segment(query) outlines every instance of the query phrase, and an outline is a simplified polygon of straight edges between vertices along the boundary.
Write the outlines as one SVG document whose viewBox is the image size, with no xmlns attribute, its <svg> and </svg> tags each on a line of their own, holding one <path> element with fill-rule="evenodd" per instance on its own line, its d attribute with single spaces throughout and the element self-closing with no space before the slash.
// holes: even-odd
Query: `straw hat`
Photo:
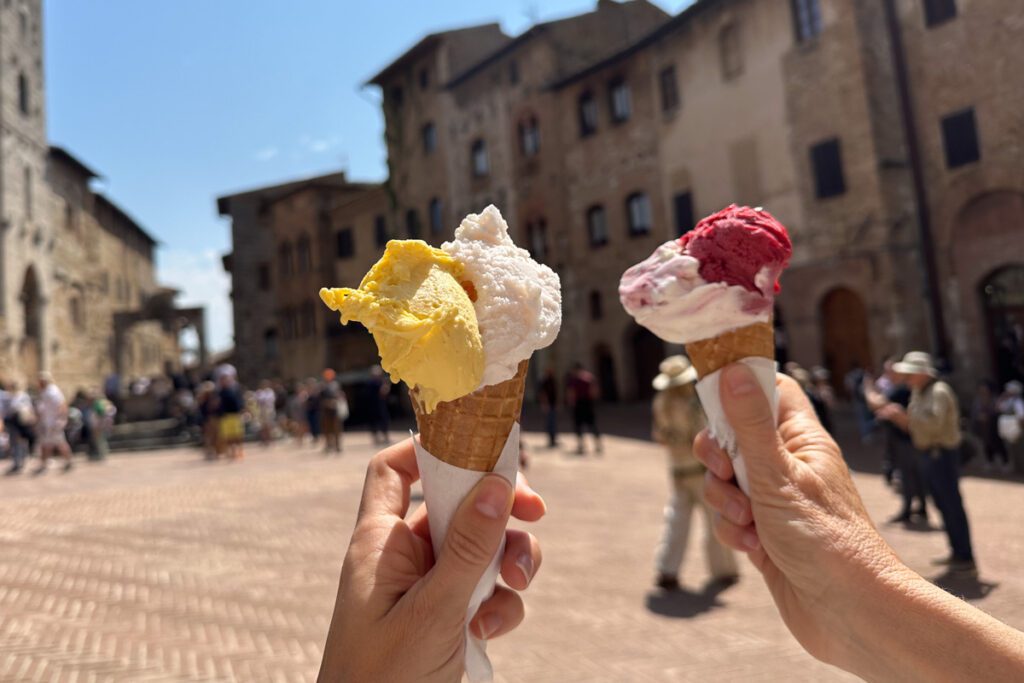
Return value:
<svg viewBox="0 0 1024 683">
<path fill-rule="evenodd" d="M 906 354 L 902 361 L 893 364 L 893 370 L 898 373 L 909 375 L 919 375 L 921 374 L 936 377 L 938 373 L 933 364 L 931 355 L 925 352 L 917 351 L 911 351 Z"/>
<path fill-rule="evenodd" d="M 663 360 L 659 366 L 660 374 L 655 377 L 651 385 L 659 392 L 672 387 L 677 387 L 692 383 L 697 380 L 697 373 L 688 358 L 682 355 L 674 355 Z"/>
</svg>

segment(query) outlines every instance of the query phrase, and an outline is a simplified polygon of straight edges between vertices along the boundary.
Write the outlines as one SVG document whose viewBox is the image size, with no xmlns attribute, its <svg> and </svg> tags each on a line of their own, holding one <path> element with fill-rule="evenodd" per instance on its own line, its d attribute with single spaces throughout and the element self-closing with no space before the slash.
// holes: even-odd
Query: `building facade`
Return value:
<svg viewBox="0 0 1024 683">
<path fill-rule="evenodd" d="M 0 245 L 0 378 L 25 384 L 40 370 L 49 369 L 66 389 L 101 386 L 107 376 L 116 372 L 125 377 L 160 373 L 166 362 L 179 363 L 178 319 L 157 315 L 173 305 L 171 292 L 156 285 L 153 238 L 118 206 L 89 187 L 96 174 L 67 152 L 47 143 L 41 4 L 40 0 L 17 0 L 0 6 Z M 134 318 L 115 324 L 118 314 L 135 314 Z M 161 310 L 147 310 L 152 299 L 161 301 Z M 191 318 L 201 327 L 201 317 Z"/>
</svg>

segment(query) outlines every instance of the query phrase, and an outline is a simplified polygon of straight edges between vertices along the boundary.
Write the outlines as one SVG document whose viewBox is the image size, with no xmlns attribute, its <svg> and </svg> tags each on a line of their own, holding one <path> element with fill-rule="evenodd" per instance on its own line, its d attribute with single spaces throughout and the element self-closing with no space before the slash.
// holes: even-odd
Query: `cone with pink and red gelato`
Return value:
<svg viewBox="0 0 1024 683">
<path fill-rule="evenodd" d="M 621 303 L 630 315 L 665 341 L 683 344 L 699 376 L 697 388 L 712 434 L 733 459 L 739 483 L 747 491 L 745 468 L 735 445 L 735 436 L 722 411 L 718 390 L 719 371 L 730 363 L 745 363 L 754 373 L 773 406 L 777 410 L 775 347 L 773 323 L 774 299 L 780 289 L 778 279 L 791 258 L 792 246 L 786 228 L 766 210 L 732 205 L 700 221 L 695 228 L 679 239 L 660 245 L 649 258 L 625 271 L 619 289 Z"/>
</svg>

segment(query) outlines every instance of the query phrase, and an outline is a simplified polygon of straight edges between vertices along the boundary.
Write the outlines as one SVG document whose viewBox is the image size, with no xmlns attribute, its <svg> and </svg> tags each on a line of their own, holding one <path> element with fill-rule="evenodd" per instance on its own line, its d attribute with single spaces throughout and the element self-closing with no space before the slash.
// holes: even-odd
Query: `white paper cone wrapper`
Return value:
<svg viewBox="0 0 1024 683">
<path fill-rule="evenodd" d="M 721 369 L 701 379 L 695 386 L 707 419 L 710 434 L 716 441 L 730 456 L 740 488 L 749 495 L 749 484 L 742 454 L 738 451 L 735 432 L 727 421 L 721 404 L 720 391 Z M 778 421 L 778 398 L 776 384 L 777 363 L 773 360 L 761 357 L 750 357 L 738 361 L 751 369 L 772 406 L 773 421 L 776 425 Z"/>
<path fill-rule="evenodd" d="M 435 557 L 439 556 L 451 519 L 466 496 L 487 473 L 459 468 L 448 464 L 434 457 L 420 445 L 419 439 L 415 437 L 414 442 Z M 473 593 L 467 611 L 467 621 L 465 668 L 466 676 L 471 683 L 485 683 L 493 680 L 493 670 L 486 652 L 486 642 L 475 638 L 468 631 L 468 625 L 483 601 L 492 596 L 500 568 L 500 562 L 504 552 L 504 539 Z M 520 426 L 515 422 L 493 472 L 502 476 L 515 486 L 519 459 Z"/>
</svg>

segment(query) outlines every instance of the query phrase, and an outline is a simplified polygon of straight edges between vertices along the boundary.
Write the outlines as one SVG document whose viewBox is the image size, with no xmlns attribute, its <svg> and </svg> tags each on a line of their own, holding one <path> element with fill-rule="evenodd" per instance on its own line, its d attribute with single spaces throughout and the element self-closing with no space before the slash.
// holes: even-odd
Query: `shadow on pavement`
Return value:
<svg viewBox="0 0 1024 683">
<path fill-rule="evenodd" d="M 917 518 L 907 522 L 899 523 L 900 527 L 905 530 L 918 533 L 926 533 L 939 532 L 943 531 L 943 527 L 934 525 L 929 521 L 922 520 Z M 886 523 L 886 526 L 896 526 L 896 523 Z"/>
<path fill-rule="evenodd" d="M 659 615 L 677 618 L 691 618 L 724 605 L 717 599 L 719 595 L 732 585 L 713 581 L 708 583 L 700 593 L 684 589 L 672 591 L 653 591 L 648 594 L 645 602 L 648 610 Z"/>
<path fill-rule="evenodd" d="M 930 579 L 932 583 L 953 595 L 966 600 L 982 600 L 998 587 L 998 583 L 981 580 L 976 576 L 968 576 L 951 572 L 946 572 Z"/>
</svg>

